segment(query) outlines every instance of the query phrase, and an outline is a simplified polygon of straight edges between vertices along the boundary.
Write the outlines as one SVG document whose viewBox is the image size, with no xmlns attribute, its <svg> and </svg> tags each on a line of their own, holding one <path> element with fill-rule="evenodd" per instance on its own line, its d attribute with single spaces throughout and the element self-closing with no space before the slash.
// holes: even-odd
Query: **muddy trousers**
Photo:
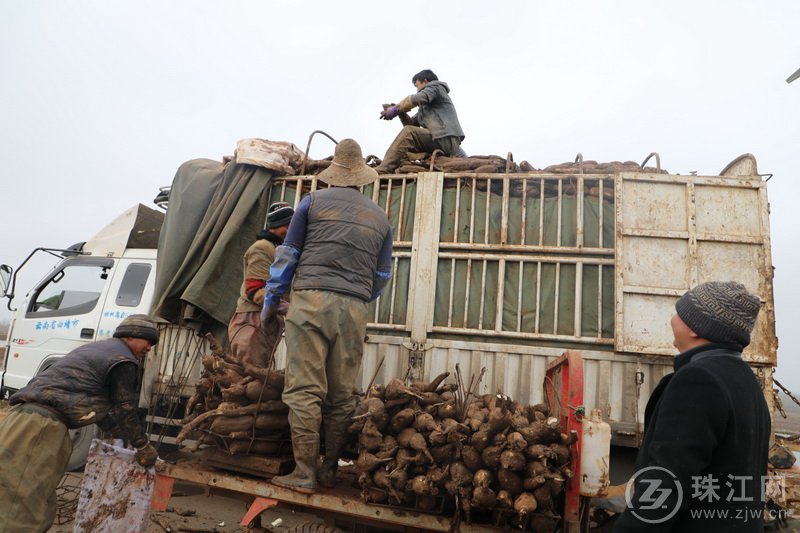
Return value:
<svg viewBox="0 0 800 533">
<path fill-rule="evenodd" d="M 23 412 L 20 407 L 14 407 L 0 423 L 0 500 L 0 533 L 43 532 L 49 529 L 55 518 L 57 506 L 56 489 L 65 471 L 72 449 L 72 443 L 65 425 L 61 422 L 38 413 Z"/>
<path fill-rule="evenodd" d="M 263 330 L 259 311 L 247 312 L 235 313 L 231 319 L 228 329 L 228 335 L 232 356 L 241 363 L 246 362 L 265 368 L 274 350 L 274 339 L 269 339 Z"/>
<path fill-rule="evenodd" d="M 313 290 L 300 290 L 292 292 L 292 302 L 285 320 L 286 362 L 285 386 L 282 399 L 289 407 L 289 419 L 293 439 L 319 437 L 320 424 L 323 416 L 328 427 L 342 427 L 348 425 L 355 406 L 352 391 L 361 364 L 369 304 L 357 298 L 333 292 Z"/>
<path fill-rule="evenodd" d="M 433 139 L 429 130 L 414 126 L 404 126 L 390 146 L 377 170 L 385 172 L 393 172 L 403 164 L 409 160 L 409 154 L 416 154 L 431 153 L 437 149 L 441 149 L 445 155 L 453 157 L 466 157 L 466 153 L 460 148 L 460 140 L 454 136 L 443 137 L 438 139 Z"/>
</svg>

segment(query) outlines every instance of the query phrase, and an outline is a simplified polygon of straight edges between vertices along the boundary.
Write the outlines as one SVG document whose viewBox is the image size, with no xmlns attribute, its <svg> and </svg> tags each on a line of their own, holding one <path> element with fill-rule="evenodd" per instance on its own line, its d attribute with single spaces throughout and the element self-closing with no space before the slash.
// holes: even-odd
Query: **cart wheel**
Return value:
<svg viewBox="0 0 800 533">
<path fill-rule="evenodd" d="M 307 522 L 289 529 L 284 533 L 345 533 L 341 529 L 321 523 Z"/>
</svg>

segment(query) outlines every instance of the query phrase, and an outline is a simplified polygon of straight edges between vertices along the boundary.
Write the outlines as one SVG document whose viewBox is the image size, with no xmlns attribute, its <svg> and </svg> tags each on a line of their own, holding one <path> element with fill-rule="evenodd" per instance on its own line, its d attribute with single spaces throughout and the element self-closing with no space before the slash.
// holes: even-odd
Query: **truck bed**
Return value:
<svg viewBox="0 0 800 533">
<path fill-rule="evenodd" d="M 211 468 L 197 458 L 182 460 L 175 464 L 166 464 L 159 468 L 159 475 L 174 479 L 249 495 L 254 498 L 264 498 L 275 500 L 282 505 L 294 506 L 305 512 L 327 516 L 362 525 L 370 525 L 404 531 L 450 531 L 452 517 L 385 506 L 370 505 L 362 501 L 360 492 L 350 483 L 344 482 L 335 489 L 320 488 L 314 495 L 303 494 L 271 484 L 268 480 L 241 475 Z M 464 533 L 486 533 L 497 530 L 490 524 L 466 524 L 462 523 L 459 530 Z M 345 481 L 346 474 L 339 477 Z"/>
</svg>

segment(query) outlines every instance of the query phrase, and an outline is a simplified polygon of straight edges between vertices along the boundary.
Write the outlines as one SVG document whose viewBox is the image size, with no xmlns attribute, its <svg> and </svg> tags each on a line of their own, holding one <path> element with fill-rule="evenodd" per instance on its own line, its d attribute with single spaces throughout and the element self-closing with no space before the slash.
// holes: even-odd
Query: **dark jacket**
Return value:
<svg viewBox="0 0 800 533">
<path fill-rule="evenodd" d="M 265 286 L 270 277 L 269 269 L 275 257 L 276 244 L 268 238 L 259 239 L 248 248 L 243 257 L 243 282 L 240 289 L 240 295 L 235 313 L 241 313 L 258 311 L 262 310 L 265 293 Z"/>
<path fill-rule="evenodd" d="M 9 403 L 13 405 L 21 403 L 38 403 L 49 407 L 61 414 L 69 428 L 75 428 L 96 423 L 101 425 L 115 405 L 110 377 L 112 370 L 121 365 L 129 365 L 134 374 L 138 366 L 137 360 L 126 343 L 118 338 L 114 338 L 83 345 L 72 351 L 41 373 L 31 379 L 27 385 L 12 396 Z"/>
<path fill-rule="evenodd" d="M 456 111 L 452 101 L 449 96 L 449 86 L 443 81 L 430 81 L 426 86 L 410 97 L 411 102 L 418 106 L 418 112 L 412 119 L 412 124 L 420 126 L 429 130 L 433 139 L 437 139 L 449 136 L 456 136 L 461 142 L 465 138 L 464 133 L 460 125 Z"/>
<path fill-rule="evenodd" d="M 659 467 L 634 476 L 636 480 L 632 503 L 616 523 L 614 532 L 653 531 L 702 532 L 762 532 L 762 476 L 767 476 L 767 459 L 771 420 L 763 392 L 752 370 L 732 345 L 707 344 L 677 355 L 674 361 L 675 372 L 664 377 L 652 393 L 645 411 L 645 435 L 636 460 L 636 472 L 648 467 Z M 682 493 L 679 499 L 677 485 Z"/>
</svg>

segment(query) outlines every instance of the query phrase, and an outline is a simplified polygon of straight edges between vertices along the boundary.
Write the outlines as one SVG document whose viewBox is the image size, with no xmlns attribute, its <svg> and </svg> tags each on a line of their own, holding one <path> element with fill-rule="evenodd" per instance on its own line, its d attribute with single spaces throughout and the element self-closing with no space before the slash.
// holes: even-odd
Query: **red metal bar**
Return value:
<svg viewBox="0 0 800 533">
<path fill-rule="evenodd" d="M 240 523 L 240 526 L 247 527 L 254 521 L 256 517 L 260 515 L 264 511 L 278 505 L 278 501 L 274 499 L 262 497 L 256 497 L 243 518 Z"/>
<path fill-rule="evenodd" d="M 545 396 L 553 416 L 558 418 L 562 429 L 566 433 L 576 430 L 578 437 L 577 441 L 571 446 L 571 468 L 573 476 L 565 482 L 566 493 L 564 514 L 565 532 L 580 531 L 580 492 L 579 488 L 580 452 L 582 436 L 581 425 L 581 419 L 583 415 L 583 375 L 582 360 L 580 352 L 570 350 L 565 352 L 557 359 L 548 365 L 544 385 Z"/>
<path fill-rule="evenodd" d="M 165 475 L 157 474 L 151 501 L 151 509 L 155 511 L 165 511 L 170 498 L 175 479 Z"/>
</svg>

